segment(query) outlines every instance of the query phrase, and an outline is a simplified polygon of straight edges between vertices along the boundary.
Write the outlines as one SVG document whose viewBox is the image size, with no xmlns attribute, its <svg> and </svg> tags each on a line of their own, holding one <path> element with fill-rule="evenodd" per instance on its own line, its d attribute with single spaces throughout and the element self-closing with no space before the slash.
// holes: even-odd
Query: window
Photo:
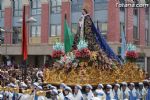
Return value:
<svg viewBox="0 0 150 100">
<path fill-rule="evenodd" d="M 61 0 L 52 0 L 50 1 L 51 7 L 50 5 L 51 9 L 50 8 L 51 12 L 52 13 L 60 13 L 61 11 L 61 7 L 62 3 Z"/>
<path fill-rule="evenodd" d="M 107 3 L 108 5 L 107 0 L 95 0 L 94 3 L 94 9 L 95 11 L 100 10 L 104 10 L 108 8 Z"/>
<path fill-rule="evenodd" d="M 150 37 L 148 30 L 149 29 L 145 29 L 145 39 L 147 46 L 150 46 L 150 40 L 149 35 Z"/>
<path fill-rule="evenodd" d="M 3 4 L 4 0 L 0 0 L 0 16 L 1 18 L 4 17 L 4 2 Z"/>
<path fill-rule="evenodd" d="M 40 37 L 41 33 L 41 26 L 33 26 L 35 25 L 31 26 L 31 32 L 30 36 L 33 37 Z"/>
<path fill-rule="evenodd" d="M 120 0 L 120 4 L 125 4 L 125 0 Z M 120 7 L 120 11 L 125 11 L 125 7 Z"/>
<path fill-rule="evenodd" d="M 22 0 L 13 0 L 13 16 L 22 16 Z"/>
<path fill-rule="evenodd" d="M 4 44 L 4 32 L 0 31 L 0 44 Z M 1 26 L 0 28 L 1 30 Z M 2 29 L 3 29 L 3 28 L 2 27 Z"/>
<path fill-rule="evenodd" d="M 0 0 L 0 10 L 4 10 L 4 0 Z"/>
<path fill-rule="evenodd" d="M 30 4 L 31 2 L 31 14 L 34 15 L 41 14 L 41 4 L 40 0 L 31 0 Z"/>
<path fill-rule="evenodd" d="M 59 24 L 55 24 L 57 25 L 51 25 L 51 31 L 50 36 L 60 36 L 61 34 L 61 25 Z"/>
<path fill-rule="evenodd" d="M 13 44 L 20 44 L 22 39 L 22 28 L 20 27 L 13 27 Z"/>
<path fill-rule="evenodd" d="M 103 31 L 107 31 L 107 23 L 102 23 L 101 26 L 101 30 Z"/>
<path fill-rule="evenodd" d="M 139 34 L 137 26 L 134 26 L 133 29 L 133 38 L 136 40 L 140 39 L 139 38 Z"/>
<path fill-rule="evenodd" d="M 137 16 L 138 14 L 138 9 L 139 8 L 135 7 L 133 9 L 133 14 Z M 134 0 L 134 4 L 138 4 L 138 0 Z"/>
<path fill-rule="evenodd" d="M 137 16 L 138 14 L 138 8 L 134 8 L 133 11 L 134 15 Z"/>
<path fill-rule="evenodd" d="M 71 0 L 71 8 L 72 12 L 81 12 L 83 5 L 83 0 Z"/>
<path fill-rule="evenodd" d="M 148 20 L 149 16 L 149 7 L 145 8 L 145 10 L 146 20 Z"/>
<path fill-rule="evenodd" d="M 107 36 L 105 35 L 107 35 L 107 31 L 108 27 L 107 28 L 107 23 L 98 22 L 98 26 L 100 30 L 101 33 L 106 40 Z"/>
</svg>

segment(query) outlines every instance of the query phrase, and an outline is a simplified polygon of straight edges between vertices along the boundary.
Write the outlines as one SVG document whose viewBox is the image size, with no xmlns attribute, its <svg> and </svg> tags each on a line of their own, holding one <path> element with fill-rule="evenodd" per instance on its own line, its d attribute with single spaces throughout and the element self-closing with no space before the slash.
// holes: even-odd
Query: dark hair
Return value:
<svg viewBox="0 0 150 100">
<path fill-rule="evenodd" d="M 87 15 L 88 11 L 84 8 L 85 9 L 82 9 Z"/>
</svg>

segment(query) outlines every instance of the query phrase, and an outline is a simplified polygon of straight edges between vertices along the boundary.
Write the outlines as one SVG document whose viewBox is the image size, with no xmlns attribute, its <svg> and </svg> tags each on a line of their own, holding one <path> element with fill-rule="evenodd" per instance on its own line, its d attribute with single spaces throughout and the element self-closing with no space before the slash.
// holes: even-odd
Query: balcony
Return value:
<svg viewBox="0 0 150 100">
<path fill-rule="evenodd" d="M 28 54 L 31 55 L 50 55 L 51 54 L 52 46 L 53 45 L 38 44 L 34 45 L 30 44 L 28 47 Z M 1 44 L 0 50 L 0 54 L 3 55 L 21 55 L 21 44 L 10 44 L 12 45 L 8 44 L 7 43 L 7 47 L 4 43 L 2 46 Z"/>
</svg>

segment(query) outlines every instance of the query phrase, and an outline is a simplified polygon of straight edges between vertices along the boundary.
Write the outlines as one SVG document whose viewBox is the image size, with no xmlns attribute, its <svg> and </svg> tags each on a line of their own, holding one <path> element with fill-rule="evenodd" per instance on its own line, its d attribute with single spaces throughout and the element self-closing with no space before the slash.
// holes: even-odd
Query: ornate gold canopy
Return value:
<svg viewBox="0 0 150 100">
<path fill-rule="evenodd" d="M 103 70 L 95 67 L 87 66 L 86 62 L 82 62 L 80 65 L 81 67 L 76 69 L 74 68 L 68 71 L 64 69 L 66 68 L 60 69 L 45 69 L 44 73 L 44 79 L 45 83 L 57 84 L 64 83 L 68 84 L 69 85 L 74 85 L 78 84 L 83 85 L 87 84 L 96 85 L 100 83 L 105 84 L 111 84 L 116 82 L 119 83 L 124 81 L 127 82 L 139 82 L 143 81 L 144 77 L 144 72 L 140 69 L 134 64 L 132 63 L 128 63 L 121 67 L 116 67 L 113 69 L 105 69 Z"/>
</svg>

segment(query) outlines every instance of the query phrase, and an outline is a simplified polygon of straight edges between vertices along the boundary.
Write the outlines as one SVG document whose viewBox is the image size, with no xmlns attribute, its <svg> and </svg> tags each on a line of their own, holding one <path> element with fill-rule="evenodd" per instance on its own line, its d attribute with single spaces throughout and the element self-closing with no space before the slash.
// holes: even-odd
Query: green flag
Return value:
<svg viewBox="0 0 150 100">
<path fill-rule="evenodd" d="M 73 35 L 67 23 L 66 19 L 65 18 L 64 25 L 64 39 L 65 53 L 66 53 L 70 51 L 72 47 L 74 38 L 73 39 Z"/>
</svg>

